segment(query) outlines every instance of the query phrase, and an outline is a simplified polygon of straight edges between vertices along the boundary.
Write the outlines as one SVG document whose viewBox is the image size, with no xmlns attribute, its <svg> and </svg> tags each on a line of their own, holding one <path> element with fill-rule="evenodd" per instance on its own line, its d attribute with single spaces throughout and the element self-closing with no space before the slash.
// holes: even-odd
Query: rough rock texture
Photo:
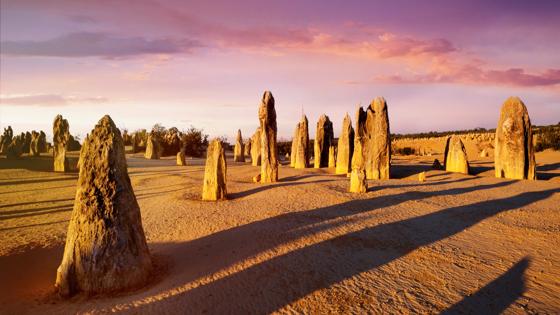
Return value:
<svg viewBox="0 0 560 315">
<path fill-rule="evenodd" d="M 158 137 L 153 133 L 150 133 L 148 136 L 146 148 L 145 155 L 144 155 L 146 159 L 159 159 L 161 155 L 161 149 Z"/>
<path fill-rule="evenodd" d="M 351 118 L 347 113 L 343 120 L 342 127 L 342 131 L 338 140 L 338 144 L 336 164 L 336 174 L 346 174 L 351 172 L 351 165 L 352 157 L 354 149 L 354 130 L 352 126 Z"/>
<path fill-rule="evenodd" d="M 261 183 L 265 183 L 276 182 L 278 179 L 278 167 L 277 144 L 277 127 L 275 105 L 274 98 L 270 91 L 265 91 L 259 108 L 259 116 L 261 131 Z"/>
<path fill-rule="evenodd" d="M 128 176 L 124 145 L 119 131 L 109 116 L 104 116 L 85 140 L 80 155 L 78 182 L 73 211 L 68 229 L 66 243 L 62 262 L 57 271 L 56 287 L 61 296 L 69 296 L 81 292 L 88 294 L 109 293 L 140 287 L 147 282 L 152 267 L 151 260 L 142 226 L 140 210 Z"/>
<path fill-rule="evenodd" d="M 456 172 L 465 174 L 469 174 L 469 166 L 466 149 L 460 137 L 455 135 L 454 135 L 447 138 L 444 156 L 444 163 L 446 171 L 451 172 Z"/>
<path fill-rule="evenodd" d="M 336 146 L 332 144 L 331 145 L 329 148 L 329 154 L 328 167 L 331 168 L 336 168 Z"/>
<path fill-rule="evenodd" d="M 349 191 L 355 193 L 365 193 L 367 190 L 367 183 L 365 165 L 365 145 L 367 141 L 366 125 L 367 117 L 367 113 L 360 107 L 359 107 L 356 114 L 355 126 L 354 151 L 352 158 L 352 170 L 350 174 L 350 184 Z"/>
<path fill-rule="evenodd" d="M 511 97 L 505 101 L 502 107 L 499 121 L 496 129 L 494 159 L 495 159 L 495 174 L 497 178 L 524 179 L 536 180 L 536 167 L 530 118 L 525 104 L 518 97 Z"/>
<path fill-rule="evenodd" d="M 424 172 L 420 172 L 418 178 L 419 182 L 425 182 L 426 178 L 426 173 Z"/>
<path fill-rule="evenodd" d="M 179 166 L 186 166 L 185 154 L 183 150 L 182 150 L 178 152 L 176 158 L 176 164 Z"/>
<path fill-rule="evenodd" d="M 303 115 L 298 125 L 299 130 L 298 131 L 298 138 L 294 166 L 297 169 L 303 169 L 309 167 L 309 134 L 308 121 L 307 116 Z"/>
<path fill-rule="evenodd" d="M 368 179 L 390 179 L 390 163 L 391 145 L 387 105 L 385 99 L 377 96 L 367 109 L 367 120 L 366 125 L 368 142 L 367 140 L 366 155 L 366 174 Z"/>
<path fill-rule="evenodd" d="M 262 143 L 261 136 L 261 127 L 257 128 L 255 132 L 251 138 L 251 158 L 252 166 L 260 166 L 261 164 L 261 147 Z"/>
<path fill-rule="evenodd" d="M 128 130 L 124 129 L 124 131 L 122 133 L 123 142 L 125 146 L 127 145 L 131 145 L 131 137 L 128 133 Z"/>
<path fill-rule="evenodd" d="M 297 154 L 298 143 L 299 139 L 299 135 L 300 123 L 298 122 L 294 131 L 294 134 L 292 139 L 290 155 L 290 165 L 291 167 L 295 167 L 295 163 Z"/>
<path fill-rule="evenodd" d="M 39 146 L 39 141 L 40 133 L 39 133 L 34 130 L 31 133 L 31 140 L 29 148 L 29 152 L 30 156 L 38 156 L 40 155 Z"/>
<path fill-rule="evenodd" d="M 434 161 L 432 165 L 432 169 L 438 170 L 442 170 L 443 168 L 439 160 L 438 159 L 434 159 Z"/>
<path fill-rule="evenodd" d="M 244 144 L 244 153 L 246 157 L 251 157 L 251 152 L 252 142 L 250 138 L 246 140 Z"/>
<path fill-rule="evenodd" d="M 68 161 L 66 157 L 67 144 L 70 138 L 69 125 L 66 119 L 63 119 L 62 115 L 56 115 L 53 125 L 53 148 L 54 170 L 56 172 L 64 172 L 68 170 Z"/>
<path fill-rule="evenodd" d="M 30 152 L 30 147 L 32 138 L 32 134 L 30 132 L 26 132 L 24 135 L 22 149 L 23 152 Z"/>
<path fill-rule="evenodd" d="M 9 145 L 11 144 L 13 136 L 13 131 L 10 125 L 6 128 L 4 128 L 4 131 L 1 137 L 0 138 L 0 153 L 5 154 Z"/>
<path fill-rule="evenodd" d="M 47 153 L 49 150 L 49 146 L 46 140 L 46 136 L 45 132 L 41 131 L 40 131 L 39 135 L 38 144 L 38 149 L 40 153 Z"/>
<path fill-rule="evenodd" d="M 238 130 L 234 150 L 234 162 L 245 162 L 245 156 L 244 145 L 241 130 Z"/>
<path fill-rule="evenodd" d="M 226 199 L 227 195 L 226 183 L 227 167 L 225 156 L 225 151 L 222 143 L 219 139 L 215 139 L 209 144 L 207 154 L 202 195 L 202 199 L 212 201 Z"/>
<path fill-rule="evenodd" d="M 479 153 L 479 157 L 484 158 L 484 157 L 488 157 L 489 155 L 488 151 L 485 149 L 481 149 L 483 150 Z"/>
<path fill-rule="evenodd" d="M 333 131 L 333 127 L 332 123 L 329 119 L 329 117 L 324 114 L 320 116 L 320 117 L 317 123 L 316 135 L 314 143 L 314 168 L 328 167 L 329 163 L 329 149 L 333 141 L 334 136 Z"/>
</svg>

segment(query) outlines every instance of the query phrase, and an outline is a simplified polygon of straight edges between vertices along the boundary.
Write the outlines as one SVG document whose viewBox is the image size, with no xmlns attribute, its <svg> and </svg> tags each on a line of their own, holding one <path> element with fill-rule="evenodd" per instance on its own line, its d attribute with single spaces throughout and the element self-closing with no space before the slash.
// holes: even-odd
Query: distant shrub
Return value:
<svg viewBox="0 0 560 315">
<path fill-rule="evenodd" d="M 192 126 L 188 130 L 184 131 L 181 139 L 182 145 L 186 155 L 196 157 L 203 157 L 206 149 L 208 145 L 208 135 L 203 133 L 203 129 L 198 129 Z"/>
<path fill-rule="evenodd" d="M 538 152 L 547 149 L 560 150 L 560 126 L 547 126 L 545 127 L 540 127 L 537 133 L 538 137 L 538 140 L 535 146 L 535 150 Z"/>
<path fill-rule="evenodd" d="M 397 155 L 413 155 L 416 153 L 414 148 L 408 147 L 404 147 L 402 148 L 396 148 L 394 149 L 394 153 Z"/>
</svg>

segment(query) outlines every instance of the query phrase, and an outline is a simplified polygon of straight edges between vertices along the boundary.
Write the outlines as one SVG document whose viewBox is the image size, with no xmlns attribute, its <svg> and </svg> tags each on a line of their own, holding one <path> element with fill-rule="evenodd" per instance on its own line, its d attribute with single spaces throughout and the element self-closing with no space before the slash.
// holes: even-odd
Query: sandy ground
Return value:
<svg viewBox="0 0 560 315">
<path fill-rule="evenodd" d="M 76 173 L 58 174 L 48 171 L 49 157 L 12 163 L 0 158 L 0 314 L 38 313 L 198 313 L 381 313 L 498 312 L 513 313 L 560 313 L 560 152 L 537 153 L 540 181 L 513 181 L 493 178 L 492 158 L 472 160 L 474 177 L 429 169 L 435 157 L 395 157 L 391 174 L 398 179 L 371 181 L 369 193 L 357 195 L 347 193 L 348 179 L 327 169 L 294 170 L 286 166 L 280 168 L 280 182 L 268 185 L 254 184 L 250 178 L 259 171 L 256 167 L 228 160 L 228 186 L 230 201 L 200 202 L 203 160 L 188 160 L 189 167 L 174 166 L 175 157 L 154 161 L 143 160 L 140 155 L 128 155 L 129 173 L 141 208 L 144 228 L 157 270 L 152 283 L 142 290 L 109 297 L 75 297 L 65 302 L 51 296 L 57 267 L 61 260 L 66 231 L 75 193 Z M 417 173 L 426 170 L 427 182 L 417 182 Z"/>
</svg>

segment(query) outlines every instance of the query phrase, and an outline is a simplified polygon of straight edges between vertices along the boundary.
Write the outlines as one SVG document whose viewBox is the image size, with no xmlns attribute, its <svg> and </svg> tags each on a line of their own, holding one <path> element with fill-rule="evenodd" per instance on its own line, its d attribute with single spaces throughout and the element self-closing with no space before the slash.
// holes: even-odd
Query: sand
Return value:
<svg viewBox="0 0 560 315">
<path fill-rule="evenodd" d="M 85 297 L 78 296 L 66 301 L 55 298 L 52 293 L 57 267 L 61 260 L 68 221 L 72 211 L 77 173 L 59 174 L 47 171 L 50 157 L 26 158 L 14 164 L 0 157 L 0 313 L 154 313 L 366 313 L 438 313 L 446 310 L 451 312 L 559 313 L 560 306 L 560 152 L 548 151 L 536 154 L 540 181 L 516 181 L 493 178 L 492 158 L 470 157 L 475 175 L 454 174 L 429 169 L 434 158 L 443 159 L 440 155 L 425 157 L 394 157 L 392 174 L 396 179 L 369 182 L 369 193 L 355 195 L 346 192 L 349 179 L 342 175 L 334 175 L 334 169 L 294 170 L 285 165 L 280 167 L 278 184 L 253 184 L 251 178 L 260 171 L 248 163 L 234 163 L 228 156 L 228 201 L 206 202 L 200 200 L 205 161 L 198 159 L 187 159 L 188 166 L 175 166 L 175 156 L 158 160 L 144 160 L 141 153 L 127 155 L 130 176 L 142 213 L 143 224 L 157 270 L 151 283 L 142 290 L 110 296 Z M 420 171 L 426 171 L 426 183 L 417 180 Z"/>
</svg>

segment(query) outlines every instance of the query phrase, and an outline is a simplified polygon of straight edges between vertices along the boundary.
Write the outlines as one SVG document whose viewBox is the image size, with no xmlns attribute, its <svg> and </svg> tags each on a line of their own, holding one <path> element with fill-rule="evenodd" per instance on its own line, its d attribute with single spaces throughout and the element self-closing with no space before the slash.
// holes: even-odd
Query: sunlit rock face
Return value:
<svg viewBox="0 0 560 315">
<path fill-rule="evenodd" d="M 261 132 L 261 183 L 277 182 L 278 180 L 277 140 L 277 127 L 275 105 L 274 98 L 270 91 L 265 91 L 264 95 L 263 95 L 259 109 L 259 117 Z"/>
<path fill-rule="evenodd" d="M 336 174 L 346 174 L 351 172 L 351 164 L 354 147 L 354 131 L 350 117 L 347 113 L 343 120 L 342 127 L 342 131 L 338 141 L 337 155 L 336 162 Z"/>
<path fill-rule="evenodd" d="M 225 151 L 222 143 L 219 139 L 215 139 L 209 144 L 208 149 L 205 170 L 202 195 L 202 199 L 212 201 L 226 199 L 227 197 L 226 179 L 227 175 L 227 166 L 225 156 Z"/>
<path fill-rule="evenodd" d="M 469 174 L 469 166 L 467 154 L 464 144 L 459 136 L 454 135 L 447 138 L 444 156 L 445 169 L 449 172 L 456 172 L 465 174 Z"/>
<path fill-rule="evenodd" d="M 53 155 L 54 165 L 53 167 L 55 172 L 64 172 L 68 171 L 68 161 L 66 157 L 67 145 L 70 137 L 68 121 L 61 116 L 63 115 L 57 115 L 53 123 Z"/>
<path fill-rule="evenodd" d="M 536 180 L 536 167 L 530 118 L 525 104 L 518 97 L 511 97 L 505 101 L 502 107 L 499 121 L 496 130 L 494 155 L 495 163 L 495 174 L 497 178 L 524 179 Z"/>
<path fill-rule="evenodd" d="M 68 229 L 65 248 L 62 262 L 57 271 L 56 287 L 61 296 L 69 296 L 82 292 L 87 294 L 110 293 L 139 287 L 145 284 L 148 280 L 152 265 L 142 225 L 140 210 L 128 175 L 124 145 L 120 132 L 109 116 L 104 116 L 87 137 L 81 150 L 79 162 L 79 174 L 73 211 Z"/>
</svg>

